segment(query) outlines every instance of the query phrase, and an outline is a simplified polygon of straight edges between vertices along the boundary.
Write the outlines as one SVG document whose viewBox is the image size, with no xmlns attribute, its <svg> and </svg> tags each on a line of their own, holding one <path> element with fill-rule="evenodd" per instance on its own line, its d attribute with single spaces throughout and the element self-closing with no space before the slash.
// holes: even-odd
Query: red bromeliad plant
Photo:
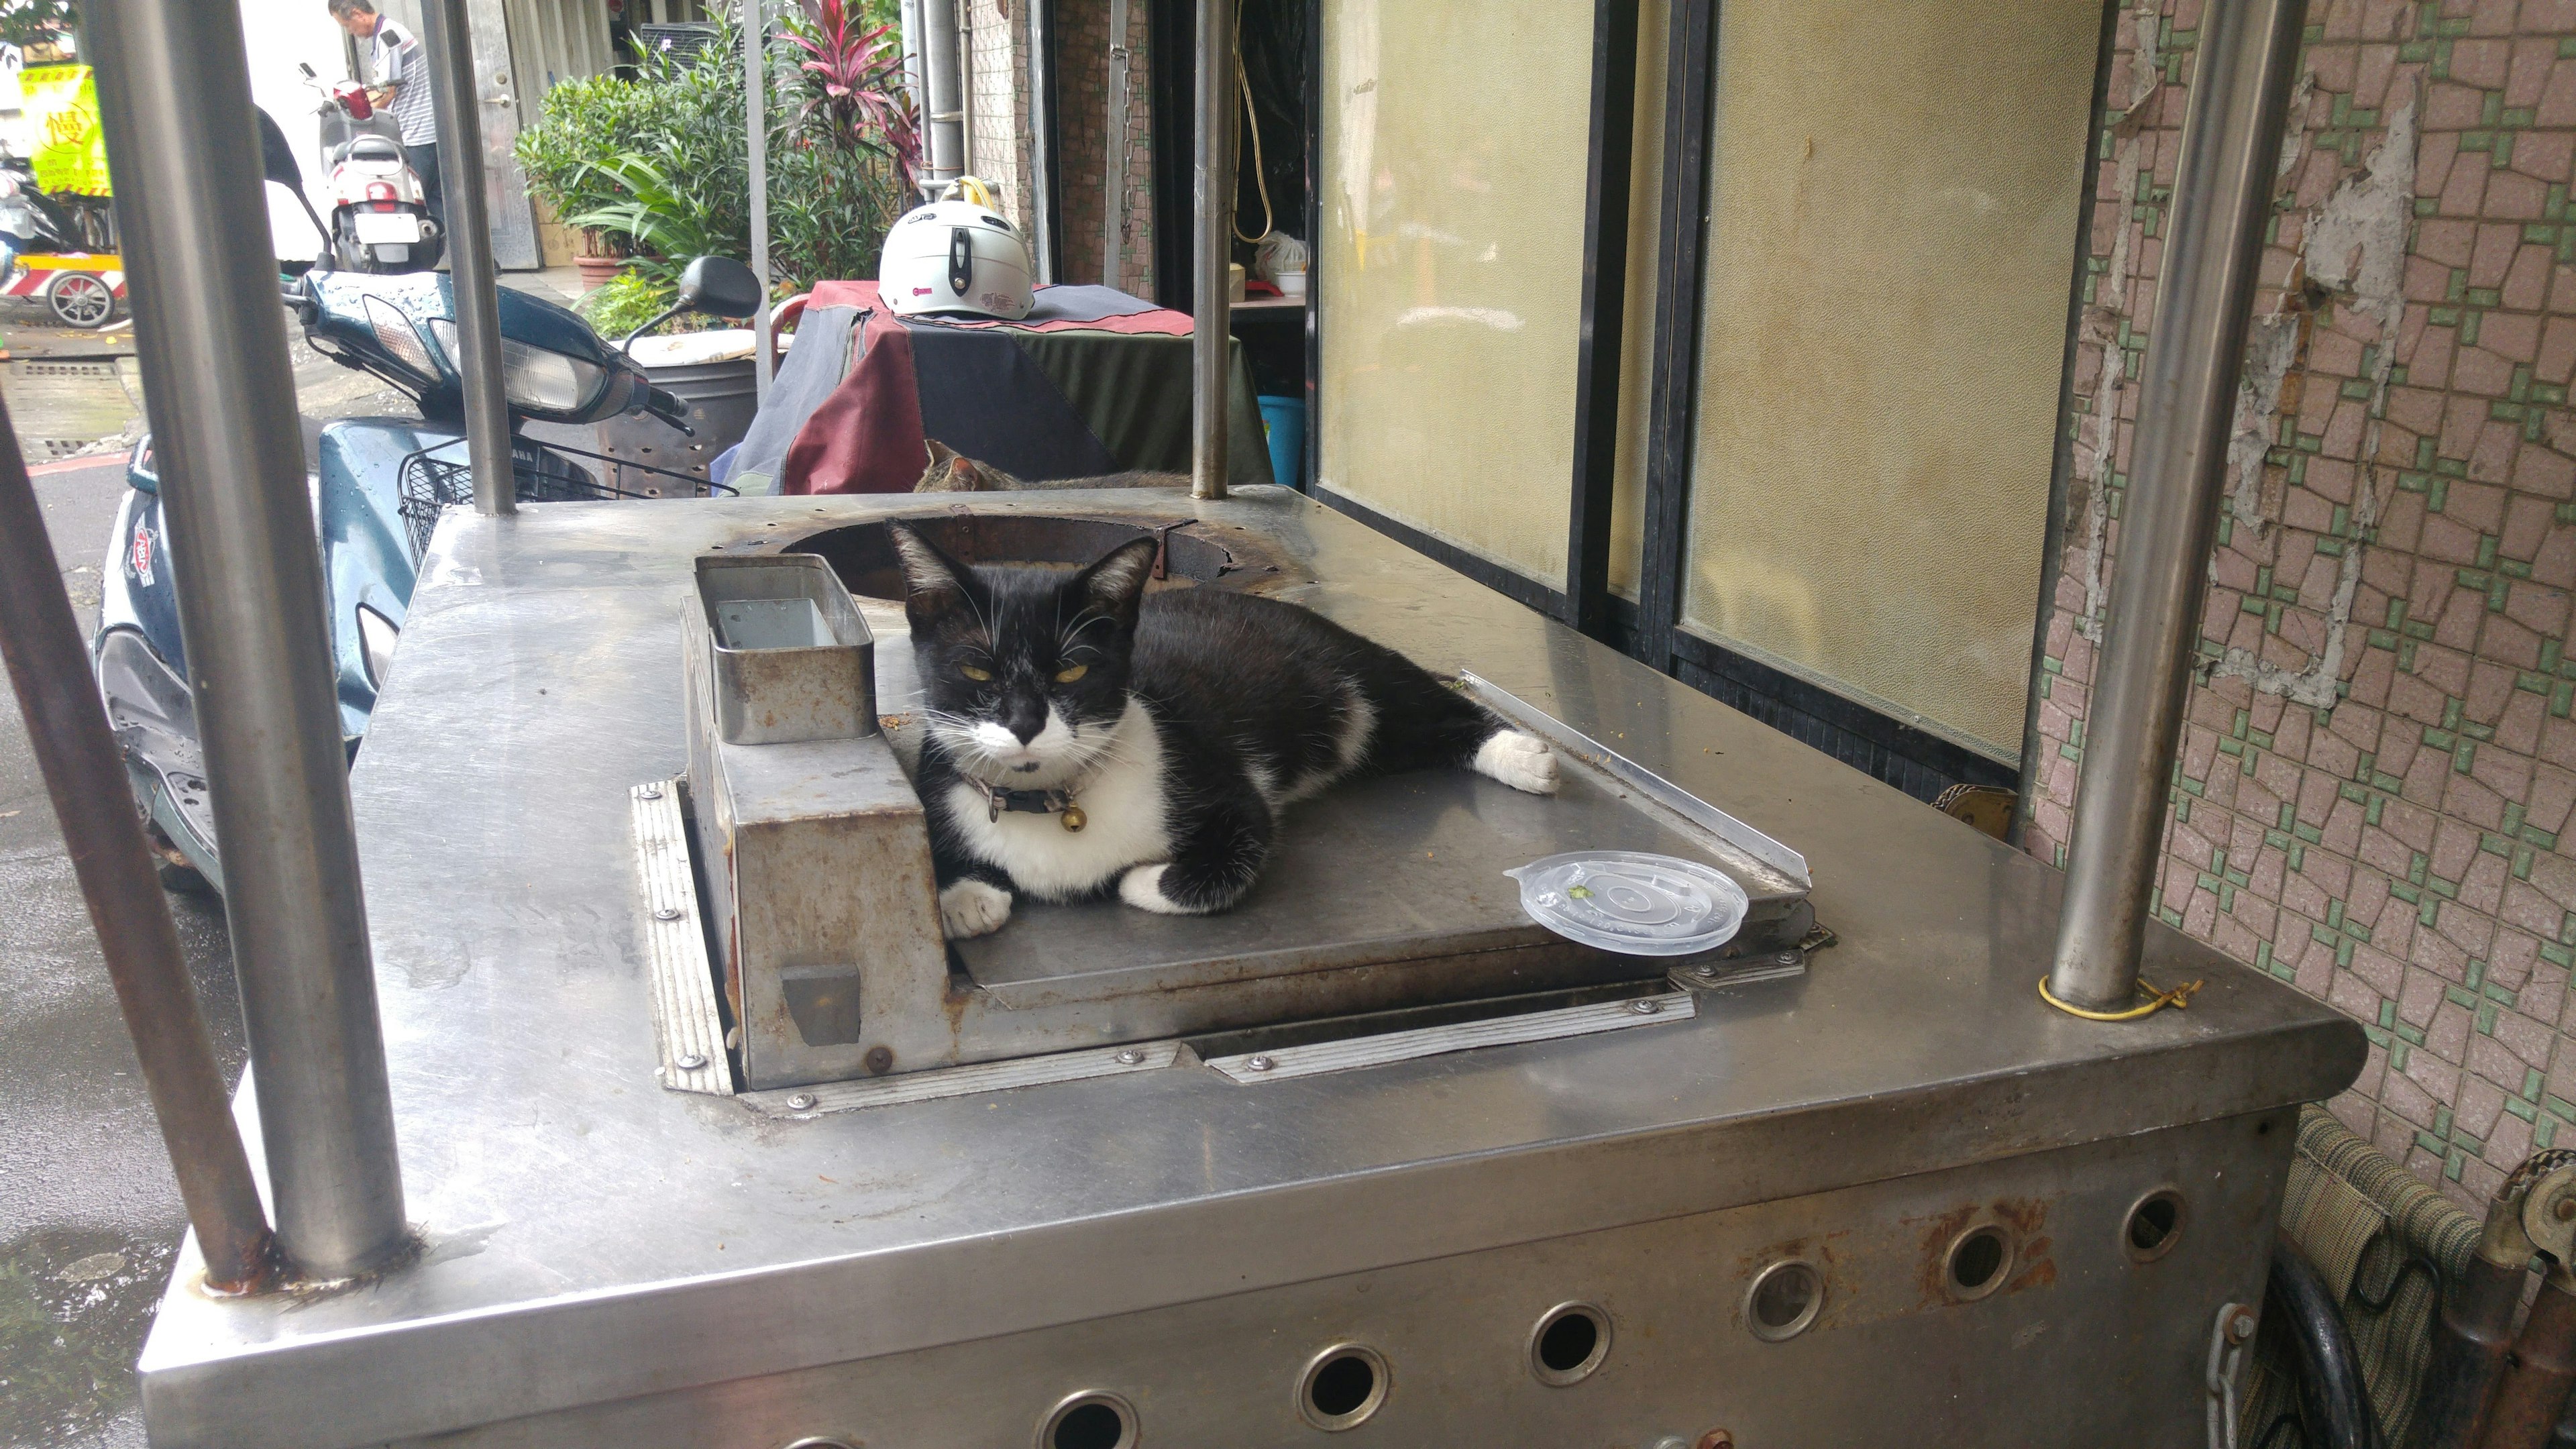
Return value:
<svg viewBox="0 0 2576 1449">
<path fill-rule="evenodd" d="M 799 65 L 807 80 L 808 97 L 798 119 L 804 125 L 819 123 L 836 139 L 891 158 L 902 197 L 917 196 L 916 175 L 922 153 L 918 118 L 902 83 L 904 66 L 900 38 L 894 25 L 868 26 L 856 5 L 841 0 L 800 0 L 802 23 L 788 22 L 785 37 L 806 55 Z"/>
</svg>

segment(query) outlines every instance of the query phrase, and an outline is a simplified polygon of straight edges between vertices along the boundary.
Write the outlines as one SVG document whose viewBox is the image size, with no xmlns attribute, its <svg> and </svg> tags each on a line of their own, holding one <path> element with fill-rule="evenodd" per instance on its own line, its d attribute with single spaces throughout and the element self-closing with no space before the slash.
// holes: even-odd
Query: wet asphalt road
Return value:
<svg viewBox="0 0 2576 1449">
<path fill-rule="evenodd" d="M 143 1445 L 132 1368 L 186 1221 L 114 998 L 13 695 L 0 674 L 0 1444 L 12 1449 Z M 120 459 L 39 475 L 37 492 L 84 634 L 96 624 L 101 561 L 123 487 Z M 168 895 L 226 1073 L 236 1079 L 246 1052 L 220 906 L 209 897 Z"/>
</svg>

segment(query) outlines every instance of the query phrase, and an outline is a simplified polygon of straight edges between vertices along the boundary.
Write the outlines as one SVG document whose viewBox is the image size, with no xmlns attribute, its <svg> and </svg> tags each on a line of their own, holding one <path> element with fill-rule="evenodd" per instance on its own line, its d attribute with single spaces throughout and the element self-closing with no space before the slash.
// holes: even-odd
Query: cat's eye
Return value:
<svg viewBox="0 0 2576 1449">
<path fill-rule="evenodd" d="M 990 671 L 971 665 L 959 664 L 958 669 L 960 674 L 968 680 L 980 682 L 988 681 L 993 677 Z"/>
<path fill-rule="evenodd" d="M 1060 670 L 1053 675 L 1055 682 L 1070 684 L 1083 678 L 1087 673 L 1087 664 L 1075 663 Z"/>
</svg>

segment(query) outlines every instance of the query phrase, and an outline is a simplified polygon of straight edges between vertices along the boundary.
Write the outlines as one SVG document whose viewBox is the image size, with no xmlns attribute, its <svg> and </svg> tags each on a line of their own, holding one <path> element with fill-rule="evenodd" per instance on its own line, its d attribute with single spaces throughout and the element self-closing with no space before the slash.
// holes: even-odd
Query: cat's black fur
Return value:
<svg viewBox="0 0 2576 1449">
<path fill-rule="evenodd" d="M 890 525 L 908 577 L 906 605 L 928 722 L 916 774 L 952 935 L 998 927 L 1008 901 L 961 927 L 954 888 L 965 881 L 1056 900 L 1115 892 L 1146 909 L 1192 913 L 1222 910 L 1242 898 L 1269 857 L 1283 805 L 1353 774 L 1475 764 L 1525 790 L 1553 789 L 1554 759 L 1540 746 L 1402 656 L 1292 604 L 1203 587 L 1144 591 L 1157 545 L 1141 537 L 1081 570 L 964 566 L 900 523 Z M 959 790 L 960 777 L 996 789 L 1069 790 L 1090 819 L 1076 840 L 1045 814 L 994 814 L 982 789 Z M 1158 790 L 1133 789 L 1142 752 L 1159 742 Z M 1518 753 L 1498 771 L 1479 762 L 1497 736 Z M 1140 811 L 1159 811 L 1163 850 L 1154 847 Z M 1105 868 L 1129 836 L 1140 859 Z M 1060 869 L 1060 858 L 1079 851 L 1109 852 Z M 1033 766 L 1025 755 L 1057 745 L 1058 755 Z M 1151 721 L 1139 729 L 1130 701 Z"/>
</svg>

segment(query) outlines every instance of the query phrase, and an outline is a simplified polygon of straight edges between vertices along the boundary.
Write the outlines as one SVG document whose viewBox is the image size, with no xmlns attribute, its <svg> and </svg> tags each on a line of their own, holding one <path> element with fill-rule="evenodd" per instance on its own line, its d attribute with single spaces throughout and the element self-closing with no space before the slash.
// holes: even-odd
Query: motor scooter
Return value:
<svg viewBox="0 0 2576 1449">
<path fill-rule="evenodd" d="M 332 267 L 374 273 L 420 272 L 434 269 L 444 253 L 445 239 L 438 220 L 429 215 L 420 176 L 411 168 L 390 115 L 376 110 L 363 86 L 352 80 L 323 84 L 310 65 L 298 65 L 305 83 L 324 97 L 315 110 L 320 119 L 324 191 L 330 220 L 325 235 Z"/>
<path fill-rule="evenodd" d="M 409 599 L 441 513 L 473 498 L 463 425 L 463 376 L 450 279 L 441 273 L 389 276 L 311 271 L 282 290 L 310 346 L 346 366 L 369 372 L 418 400 L 420 417 L 363 417 L 333 421 L 319 431 L 317 469 L 306 478 L 323 562 L 326 618 L 343 739 L 353 760 L 377 697 L 391 673 Z M 167 535 L 152 437 L 135 447 L 103 575 L 101 622 L 91 644 L 95 672 L 150 839 L 163 856 L 165 882 L 221 888 L 221 867 L 178 614 L 174 573 L 185 566 Z M 593 424 L 628 413 L 648 414 L 687 434 L 686 407 L 566 308 L 505 288 L 497 294 L 516 495 L 524 502 L 697 496 L 734 491 L 681 474 L 523 435 L 527 423 Z M 762 303 L 750 269 L 726 258 L 699 258 L 683 273 L 681 305 L 722 316 L 747 317 Z"/>
</svg>

